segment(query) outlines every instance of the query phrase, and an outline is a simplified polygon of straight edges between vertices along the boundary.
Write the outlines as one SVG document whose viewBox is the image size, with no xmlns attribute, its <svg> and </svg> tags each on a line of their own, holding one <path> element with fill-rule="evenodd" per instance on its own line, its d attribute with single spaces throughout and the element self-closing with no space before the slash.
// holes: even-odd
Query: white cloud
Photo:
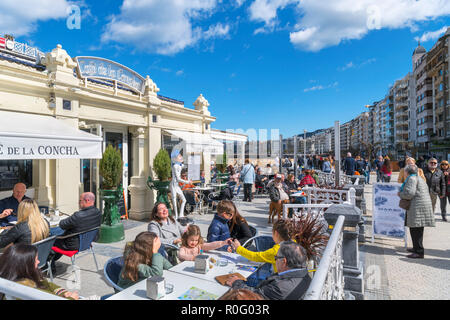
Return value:
<svg viewBox="0 0 450 320">
<path fill-rule="evenodd" d="M 176 76 L 180 76 L 184 75 L 184 71 L 183 70 L 179 70 L 176 72 Z"/>
<path fill-rule="evenodd" d="M 344 41 L 362 39 L 370 30 L 387 28 L 394 29 L 408 27 L 413 31 L 417 30 L 417 23 L 430 20 L 450 14 L 450 1 L 446 0 L 332 0 L 254 0 L 250 8 L 250 20 L 264 22 L 264 26 L 256 31 L 266 30 L 272 31 L 277 22 L 277 12 L 290 5 L 294 6 L 297 13 L 297 23 L 290 33 L 290 42 L 299 49 L 309 51 L 318 51 L 324 48 L 337 45 Z"/>
<path fill-rule="evenodd" d="M 15 36 L 20 36 L 27 35 L 36 30 L 38 22 L 43 21 L 65 18 L 68 14 L 67 10 L 74 3 L 64 0 L 21 0 L 19 4 L 17 0 L 0 0 L 0 30 L 4 33 L 11 34 Z"/>
<path fill-rule="evenodd" d="M 323 90 L 331 88 L 333 88 L 337 87 L 339 83 L 337 81 L 333 83 L 326 86 L 321 85 L 317 85 L 309 88 L 306 88 L 302 91 L 306 92 L 315 91 Z"/>
<path fill-rule="evenodd" d="M 447 30 L 448 26 L 445 26 L 440 29 L 439 30 L 426 32 L 420 37 L 415 37 L 415 40 L 418 41 L 425 42 L 433 40 L 434 41 L 441 37 Z"/>
<path fill-rule="evenodd" d="M 371 58 L 369 59 L 358 64 L 359 63 L 353 63 L 355 62 L 351 61 L 344 66 L 337 69 L 340 71 L 343 71 L 354 68 L 360 68 L 364 66 L 375 62 L 376 60 L 375 58 Z"/>
<path fill-rule="evenodd" d="M 107 24 L 106 29 L 102 36 L 102 41 L 107 42 L 111 41 L 131 44 L 139 49 L 150 52 L 154 52 L 167 55 L 174 54 L 200 41 L 220 37 L 225 38 L 231 27 L 219 23 L 209 27 L 206 31 L 199 27 L 194 25 L 195 22 L 210 16 L 217 7 L 217 0 L 191 0 L 187 1 L 171 0 L 124 0 L 119 14 L 111 17 L 111 21 Z"/>
</svg>

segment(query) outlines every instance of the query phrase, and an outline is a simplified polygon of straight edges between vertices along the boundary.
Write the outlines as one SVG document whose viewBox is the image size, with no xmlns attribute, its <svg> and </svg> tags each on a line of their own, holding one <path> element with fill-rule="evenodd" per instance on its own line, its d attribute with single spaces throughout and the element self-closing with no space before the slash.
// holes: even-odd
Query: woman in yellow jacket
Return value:
<svg viewBox="0 0 450 320">
<path fill-rule="evenodd" d="M 279 242 L 291 240 L 290 231 L 289 221 L 281 219 L 276 221 L 273 226 L 272 237 L 275 243 L 273 247 L 265 251 L 259 252 L 255 252 L 248 250 L 242 246 L 236 238 L 231 244 L 238 254 L 251 261 L 257 262 L 270 263 L 272 264 L 274 272 L 277 272 L 275 257 L 280 247 Z"/>
<path fill-rule="evenodd" d="M 403 183 L 406 179 L 406 175 L 404 171 L 404 168 L 401 168 L 398 178 L 398 183 Z M 407 157 L 405 161 L 405 167 L 408 165 L 415 165 L 416 163 L 414 158 L 408 157 Z M 422 178 L 426 181 L 423 171 L 421 168 L 418 168 L 418 176 Z"/>
</svg>

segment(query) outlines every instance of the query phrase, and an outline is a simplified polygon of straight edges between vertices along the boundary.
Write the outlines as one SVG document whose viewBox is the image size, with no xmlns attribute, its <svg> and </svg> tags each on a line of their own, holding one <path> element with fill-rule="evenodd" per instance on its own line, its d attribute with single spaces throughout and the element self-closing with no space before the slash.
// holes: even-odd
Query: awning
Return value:
<svg viewBox="0 0 450 320">
<path fill-rule="evenodd" d="M 183 140 L 185 142 L 180 144 L 180 148 L 186 148 L 186 153 L 196 153 L 207 152 L 213 154 L 223 154 L 224 150 L 223 143 L 220 142 L 210 137 L 210 135 L 185 131 L 173 130 L 165 130 L 166 132 Z"/>
<path fill-rule="evenodd" d="M 82 131 L 67 124 L 63 120 L 59 120 L 50 116 L 46 116 L 14 112 L 6 111 L 0 111 L 0 160 L 41 159 L 100 159 L 102 156 L 102 138 Z"/>
</svg>

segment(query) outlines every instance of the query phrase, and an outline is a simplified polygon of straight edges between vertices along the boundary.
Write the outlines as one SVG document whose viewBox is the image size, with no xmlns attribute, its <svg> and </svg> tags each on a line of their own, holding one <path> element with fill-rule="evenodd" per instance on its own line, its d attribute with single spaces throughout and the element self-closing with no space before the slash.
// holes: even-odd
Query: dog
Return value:
<svg viewBox="0 0 450 320">
<path fill-rule="evenodd" d="M 288 200 L 283 200 L 285 201 L 281 201 L 281 203 L 271 201 L 270 203 L 269 210 L 269 218 L 268 222 L 269 224 L 274 222 L 275 214 L 277 214 L 277 219 L 280 221 L 283 208 L 283 204 L 287 203 L 290 201 Z"/>
</svg>

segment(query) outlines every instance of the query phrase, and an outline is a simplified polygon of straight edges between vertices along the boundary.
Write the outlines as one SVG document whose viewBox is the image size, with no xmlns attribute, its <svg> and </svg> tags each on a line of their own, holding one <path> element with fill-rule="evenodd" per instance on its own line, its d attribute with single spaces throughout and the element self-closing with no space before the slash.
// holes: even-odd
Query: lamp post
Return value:
<svg viewBox="0 0 450 320">
<path fill-rule="evenodd" d="M 306 132 L 307 132 L 305 128 L 304 133 L 304 165 L 305 169 L 307 165 L 306 158 Z"/>
</svg>

